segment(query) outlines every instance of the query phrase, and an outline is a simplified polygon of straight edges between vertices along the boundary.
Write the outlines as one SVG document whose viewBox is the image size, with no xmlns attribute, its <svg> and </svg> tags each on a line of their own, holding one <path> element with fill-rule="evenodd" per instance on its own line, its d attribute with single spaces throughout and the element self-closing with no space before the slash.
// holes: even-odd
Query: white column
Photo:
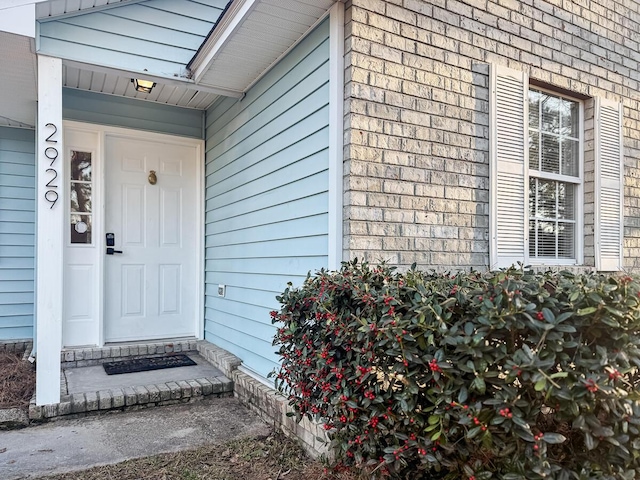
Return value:
<svg viewBox="0 0 640 480">
<path fill-rule="evenodd" d="M 329 121 L 329 176 L 328 247 L 328 269 L 340 269 L 343 254 L 343 188 L 344 110 L 344 21 L 345 15 L 343 2 L 338 2 L 331 7 L 330 16 L 330 78 Z"/>
<path fill-rule="evenodd" d="M 62 63 L 61 59 L 38 55 L 38 106 L 36 163 L 37 167 L 36 232 L 36 404 L 42 405 L 60 402 L 60 355 L 62 343 L 64 230 L 69 223 L 66 218 L 65 174 L 62 123 Z"/>
</svg>

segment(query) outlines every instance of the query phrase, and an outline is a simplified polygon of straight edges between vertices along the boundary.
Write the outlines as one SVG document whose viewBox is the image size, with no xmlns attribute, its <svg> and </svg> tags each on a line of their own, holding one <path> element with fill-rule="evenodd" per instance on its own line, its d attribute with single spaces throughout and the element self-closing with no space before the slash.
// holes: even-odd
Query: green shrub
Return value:
<svg viewBox="0 0 640 480">
<path fill-rule="evenodd" d="M 412 269 L 403 275 L 384 265 L 373 267 L 353 261 L 337 272 L 321 271 L 307 279 L 302 288 L 289 287 L 279 299 L 283 308 L 271 314 L 279 329 L 274 341 L 283 364 L 276 374 L 276 387 L 287 395 L 297 414 L 323 421 L 336 455 L 336 468 L 363 468 L 373 477 L 448 479 L 640 479 L 640 405 L 637 392 L 640 363 L 640 285 L 632 277 L 596 275 L 575 276 L 567 272 L 538 274 L 516 270 L 489 273 L 431 274 Z"/>
</svg>

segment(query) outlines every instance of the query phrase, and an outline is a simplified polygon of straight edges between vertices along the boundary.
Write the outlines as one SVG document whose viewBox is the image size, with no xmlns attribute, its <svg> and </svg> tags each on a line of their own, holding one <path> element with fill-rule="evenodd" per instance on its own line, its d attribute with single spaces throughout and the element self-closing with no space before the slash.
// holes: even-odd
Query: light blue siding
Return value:
<svg viewBox="0 0 640 480">
<path fill-rule="evenodd" d="M 194 55 L 225 8 L 227 0 L 148 0 L 97 11 L 86 11 L 73 15 L 41 22 L 39 31 L 40 39 L 39 51 L 62 58 L 139 72 L 146 71 L 153 75 L 169 77 L 186 75 L 186 65 Z"/>
<path fill-rule="evenodd" d="M 151 131 L 156 132 L 198 138 L 203 138 L 203 118 L 204 112 L 197 110 L 177 107 L 139 100 L 65 88 L 63 92 L 63 118 L 70 120 Z"/>
<path fill-rule="evenodd" d="M 0 127 L 0 340 L 33 338 L 34 310 L 34 255 L 35 219 L 35 132 L 30 130 Z"/>
<path fill-rule="evenodd" d="M 328 22 L 324 22 L 302 42 L 240 100 L 222 99 L 207 111 L 206 145 L 205 338 L 238 355 L 247 367 L 264 376 L 275 368 L 277 360 L 272 343 L 275 330 L 268 312 L 279 307 L 275 297 L 285 289 L 287 282 L 301 283 L 308 272 L 328 266 L 328 213 L 329 31 Z M 217 295 L 218 284 L 226 284 L 226 297 Z"/>
</svg>

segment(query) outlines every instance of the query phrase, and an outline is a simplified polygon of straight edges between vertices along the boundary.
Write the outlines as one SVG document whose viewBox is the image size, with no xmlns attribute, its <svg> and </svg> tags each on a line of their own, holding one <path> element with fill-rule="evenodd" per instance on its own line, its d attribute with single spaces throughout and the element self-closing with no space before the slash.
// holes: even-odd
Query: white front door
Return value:
<svg viewBox="0 0 640 480">
<path fill-rule="evenodd" d="M 105 246 L 104 269 L 104 340 L 108 342 L 190 336 L 196 336 L 198 306 L 197 301 L 197 224 L 200 220 L 200 207 L 197 203 L 197 169 L 198 153 L 196 147 L 108 135 L 105 142 L 105 235 L 113 234 L 114 247 Z M 114 253 L 110 255 L 108 249 L 113 247 Z"/>
</svg>

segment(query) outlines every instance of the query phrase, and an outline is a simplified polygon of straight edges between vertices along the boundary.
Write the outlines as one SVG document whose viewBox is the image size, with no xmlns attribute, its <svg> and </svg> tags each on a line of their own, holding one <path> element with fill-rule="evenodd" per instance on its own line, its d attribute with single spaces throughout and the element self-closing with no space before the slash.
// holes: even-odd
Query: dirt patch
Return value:
<svg viewBox="0 0 640 480">
<path fill-rule="evenodd" d="M 280 433 L 275 433 L 265 438 L 252 438 L 233 441 L 222 445 L 202 447 L 191 451 L 159 455 L 145 458 L 126 461 L 118 464 L 93 468 L 89 470 L 39 478 L 49 480 L 238 480 L 357 480 L 352 476 L 325 473 L 323 465 L 318 461 L 311 460 L 295 442 Z"/>
<path fill-rule="evenodd" d="M 27 361 L 23 360 L 23 354 L 9 353 L 2 352 L 0 355 L 0 409 L 17 407 L 27 409 L 35 389 L 35 369 L 33 365 Z"/>
</svg>

